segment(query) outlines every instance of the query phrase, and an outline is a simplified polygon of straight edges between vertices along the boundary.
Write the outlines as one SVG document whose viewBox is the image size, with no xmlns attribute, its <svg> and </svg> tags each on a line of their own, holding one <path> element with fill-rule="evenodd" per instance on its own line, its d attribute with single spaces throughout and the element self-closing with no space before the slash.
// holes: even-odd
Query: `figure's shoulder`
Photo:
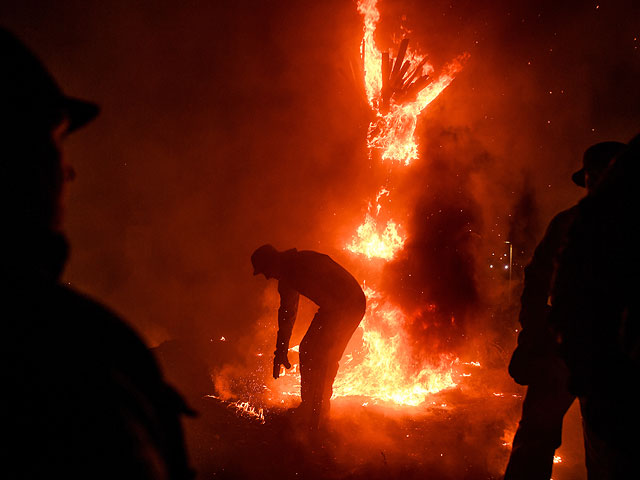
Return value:
<svg viewBox="0 0 640 480">
<path fill-rule="evenodd" d="M 297 256 L 302 260 L 314 261 L 319 262 L 317 261 L 324 262 L 329 261 L 334 262 L 329 255 L 312 250 L 301 250 L 296 252 Z"/>
<path fill-rule="evenodd" d="M 115 323 L 120 321 L 118 315 L 107 307 L 91 297 L 72 288 L 66 285 L 56 284 L 52 289 L 54 300 L 58 307 L 66 310 L 70 313 L 86 314 L 90 314 Z"/>
<path fill-rule="evenodd" d="M 55 285 L 53 293 L 53 303 L 59 314 L 65 315 L 67 319 L 73 322 L 80 321 L 87 324 L 87 328 L 100 330 L 104 333 L 113 332 L 113 334 L 129 335 L 138 336 L 126 323 L 120 316 L 103 304 L 87 295 L 65 285 Z"/>
<path fill-rule="evenodd" d="M 551 221 L 551 223 L 565 223 L 573 221 L 576 217 L 580 210 L 579 204 L 575 205 L 562 211 L 555 215 Z"/>
<path fill-rule="evenodd" d="M 149 370 L 157 371 L 157 366 L 152 354 L 137 332 L 124 320 L 112 310 L 89 296 L 67 286 L 56 284 L 54 296 L 54 314 L 61 327 L 71 337 L 91 345 L 96 352 L 108 352 L 114 361 L 138 361 L 140 366 Z"/>
<path fill-rule="evenodd" d="M 556 234 L 565 235 L 571 225 L 577 217 L 580 210 L 580 205 L 575 205 L 556 214 L 550 222 L 547 231 L 547 236 Z"/>
</svg>

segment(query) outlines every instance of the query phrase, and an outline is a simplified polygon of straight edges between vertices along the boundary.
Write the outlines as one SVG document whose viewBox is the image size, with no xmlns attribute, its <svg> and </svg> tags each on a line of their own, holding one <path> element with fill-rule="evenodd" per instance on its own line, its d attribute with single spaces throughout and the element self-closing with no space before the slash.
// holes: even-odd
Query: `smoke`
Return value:
<svg viewBox="0 0 640 480">
<path fill-rule="evenodd" d="M 519 196 L 513 208 L 509 223 L 508 238 L 511 239 L 512 244 L 519 246 L 513 253 L 513 268 L 517 277 L 522 277 L 523 273 L 522 269 L 531 256 L 536 245 L 536 239 L 531 236 L 530 232 L 541 232 L 540 212 L 538 202 L 532 185 L 529 177 L 525 177 Z"/>
<path fill-rule="evenodd" d="M 418 160 L 411 167 L 411 176 L 403 182 L 404 197 L 411 205 L 407 228 L 408 238 L 402 256 L 385 269 L 384 287 L 394 301 L 412 314 L 410 327 L 416 348 L 437 355 L 456 351 L 464 337 L 464 327 L 469 317 L 478 312 L 481 301 L 476 276 L 479 235 L 482 230 L 479 201 L 472 195 L 472 178 L 486 163 L 486 152 L 474 144 L 472 136 L 464 129 L 444 129 L 434 126 L 423 135 L 427 140 Z"/>
</svg>

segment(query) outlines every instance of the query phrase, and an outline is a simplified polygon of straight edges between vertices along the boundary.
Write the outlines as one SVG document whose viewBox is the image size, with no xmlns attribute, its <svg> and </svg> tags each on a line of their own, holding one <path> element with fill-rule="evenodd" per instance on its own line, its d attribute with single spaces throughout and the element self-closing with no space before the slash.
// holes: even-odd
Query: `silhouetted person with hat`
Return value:
<svg viewBox="0 0 640 480">
<path fill-rule="evenodd" d="M 314 251 L 300 251 L 293 249 L 280 252 L 270 245 L 263 245 L 253 253 L 251 259 L 254 269 L 254 275 L 262 274 L 268 279 L 277 279 L 280 298 L 280 306 L 278 312 L 278 331 L 273 366 L 273 376 L 278 379 L 281 367 L 291 368 L 288 358 L 289 343 L 296 318 L 300 293 L 311 300 L 320 307 L 300 344 L 301 404 L 295 412 L 308 421 L 311 428 L 315 429 L 328 414 L 333 382 L 337 373 L 340 359 L 349 341 L 363 317 L 366 309 L 366 298 L 357 280 L 347 271 L 328 256 Z"/>
<path fill-rule="evenodd" d="M 577 216 L 569 232 L 566 248 L 560 256 L 553 293 L 550 321 L 559 343 L 559 350 L 569 370 L 568 391 L 579 397 L 583 419 L 588 479 L 623 479 L 640 478 L 640 413 L 637 390 L 640 379 L 640 322 L 638 304 L 640 285 L 637 274 L 640 270 L 640 216 L 638 212 L 638 179 L 640 175 L 640 135 L 637 135 L 618 155 L 593 193 L 579 203 Z"/>
<path fill-rule="evenodd" d="M 186 410 L 180 396 L 165 383 L 153 357 L 138 336 L 116 316 L 104 307 L 59 282 L 68 255 L 68 245 L 61 228 L 63 185 L 74 173 L 62 160 L 62 144 L 66 135 L 89 122 L 99 113 L 95 104 L 66 96 L 36 57 L 13 35 L 0 27 L 0 170 L 0 204 L 3 227 L 0 242 L 2 334 L 2 428 L 5 444 L 0 474 L 4 478 L 103 478 L 178 479 L 192 476 L 187 464 L 179 416 Z"/>
<path fill-rule="evenodd" d="M 519 319 L 522 329 L 518 337 L 518 345 L 513 354 L 508 370 L 517 383 L 528 386 L 523 404 L 522 417 L 513 441 L 512 451 L 505 475 L 505 480 L 550 479 L 555 451 L 561 444 L 563 417 L 576 397 L 567 390 L 568 370 L 558 352 L 554 336 L 547 319 L 552 301 L 550 297 L 559 255 L 566 245 L 570 228 L 579 210 L 576 205 L 556 215 L 551 221 L 542 240 L 536 248 L 532 260 L 525 269 L 525 277 Z M 599 180 L 613 158 L 627 146 L 621 142 L 602 142 L 588 148 L 583 155 L 583 168 L 573 174 L 572 179 L 576 185 L 587 189 L 587 195 L 592 194 Z"/>
</svg>

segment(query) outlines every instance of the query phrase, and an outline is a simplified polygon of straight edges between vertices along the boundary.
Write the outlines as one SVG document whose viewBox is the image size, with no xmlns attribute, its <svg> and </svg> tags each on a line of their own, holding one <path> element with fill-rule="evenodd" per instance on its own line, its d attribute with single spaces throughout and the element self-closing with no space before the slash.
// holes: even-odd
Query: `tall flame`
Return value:
<svg viewBox="0 0 640 480">
<path fill-rule="evenodd" d="M 364 287 L 367 298 L 367 311 L 361 324 L 362 344 L 359 350 L 346 356 L 334 383 L 334 397 L 364 397 L 374 402 L 380 401 L 415 406 L 423 404 L 429 395 L 456 386 L 453 372 L 459 360 L 444 354 L 436 364 L 424 365 L 414 359 L 408 335 L 405 328 L 411 320 L 400 307 L 395 305 L 371 287 Z M 364 19 L 364 34 L 362 42 L 362 54 L 366 96 L 376 118 L 369 125 L 367 142 L 371 158 L 374 151 L 379 152 L 382 161 L 391 160 L 393 166 L 407 166 L 419 155 L 414 136 L 418 116 L 453 80 L 467 54 L 463 55 L 445 67 L 437 80 L 428 82 L 429 75 L 435 70 L 421 54 L 407 50 L 407 39 L 403 40 L 398 50 L 395 69 L 388 53 L 383 53 L 378 49 L 374 37 L 380 17 L 376 0 L 359 0 L 357 6 Z M 385 210 L 391 206 L 389 185 L 379 188 L 375 201 L 370 201 L 364 221 L 345 248 L 363 259 L 389 261 L 395 258 L 403 250 L 406 238 L 400 225 Z M 263 385 L 264 390 L 269 392 L 269 401 L 287 405 L 291 399 L 300 397 L 300 372 L 296 363 L 291 370 L 282 371 L 277 384 Z M 241 414 L 265 422 L 263 409 L 242 401 L 233 402 L 219 398 Z M 396 86 L 390 90 L 389 81 L 394 80 Z M 370 283 L 375 286 L 375 279 L 369 278 Z M 297 345 L 289 351 L 298 352 Z M 435 310 L 435 306 L 429 305 L 429 311 Z M 231 389 L 225 395 L 232 396 Z M 387 76 L 382 75 L 385 67 Z"/>
<path fill-rule="evenodd" d="M 380 17 L 376 0 L 359 0 L 358 11 L 364 16 L 364 34 L 362 42 L 362 51 L 365 91 L 375 117 L 369 126 L 367 140 L 370 156 L 379 151 L 381 161 L 392 161 L 394 165 L 407 166 L 418 157 L 418 147 L 414 139 L 418 116 L 454 79 L 467 55 L 463 55 L 446 66 L 436 81 L 429 81 L 434 69 L 423 56 L 408 49 L 408 40 L 403 40 L 399 47 L 394 61 L 388 53 L 382 53 L 377 47 L 374 36 Z M 420 366 L 412 359 L 410 343 L 405 330 L 408 319 L 404 312 L 371 288 L 364 288 L 368 301 L 367 312 L 361 324 L 363 344 L 359 356 L 348 356 L 334 383 L 334 397 L 357 396 L 404 405 L 418 405 L 424 402 L 428 395 L 456 385 L 453 379 L 453 368 L 456 360 L 443 356 L 438 365 Z M 378 193 L 374 201 L 370 202 L 364 221 L 357 229 L 357 233 L 345 248 L 370 260 L 374 258 L 390 261 L 404 248 L 405 240 L 401 227 L 385 212 L 383 221 L 381 215 L 384 206 L 380 201 L 383 196 L 388 200 L 383 204 L 388 208 L 391 204 L 389 190 L 386 185 Z"/>
<path fill-rule="evenodd" d="M 404 329 L 407 318 L 401 309 L 382 299 L 381 295 L 369 288 L 365 288 L 367 299 L 367 312 L 361 326 L 363 337 L 363 345 L 364 359 L 348 356 L 338 375 L 334 384 L 334 397 L 351 396 L 362 396 L 372 399 L 404 405 L 417 406 L 424 402 L 428 395 L 456 385 L 452 378 L 453 372 L 451 359 L 444 359 L 440 366 L 420 367 L 414 365 L 407 347 L 408 339 Z"/>
</svg>

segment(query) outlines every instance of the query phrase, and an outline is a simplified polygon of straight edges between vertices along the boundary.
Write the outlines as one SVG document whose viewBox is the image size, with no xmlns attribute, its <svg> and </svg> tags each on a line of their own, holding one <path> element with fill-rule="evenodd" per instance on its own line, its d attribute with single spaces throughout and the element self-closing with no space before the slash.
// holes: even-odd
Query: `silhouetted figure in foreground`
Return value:
<svg viewBox="0 0 640 480">
<path fill-rule="evenodd" d="M 589 479 L 623 479 L 640 478 L 640 411 L 637 392 L 640 381 L 640 319 L 638 315 L 640 256 L 640 216 L 638 212 L 638 180 L 640 172 L 640 134 L 630 142 L 628 148 L 619 154 L 592 195 L 580 202 L 578 214 L 569 234 L 568 245 L 561 255 L 553 292 L 553 303 L 550 319 L 559 339 L 561 353 L 569 369 L 569 391 L 581 399 Z"/>
<path fill-rule="evenodd" d="M 542 240 L 536 248 L 532 259 L 525 271 L 525 279 L 519 318 L 522 328 L 518 338 L 518 345 L 510 361 L 509 372 L 517 383 L 528 386 L 523 405 L 522 417 L 513 442 L 512 452 L 505 475 L 505 480 L 548 480 L 551 476 L 555 450 L 561 445 L 563 417 L 576 397 L 567 390 L 568 370 L 558 352 L 555 339 L 548 322 L 552 285 L 559 255 L 566 245 L 570 228 L 580 209 L 576 205 L 558 214 L 552 219 Z M 598 181 L 611 161 L 627 145 L 617 142 L 602 142 L 587 148 L 583 158 L 583 168 L 572 176 L 573 181 L 579 186 L 587 189 L 588 196 L 592 194 Z"/>
<path fill-rule="evenodd" d="M 316 429 L 320 421 L 328 415 L 333 382 L 337 373 L 340 359 L 349 341 L 363 317 L 366 309 L 366 298 L 360 286 L 353 276 L 328 256 L 314 251 L 298 251 L 294 249 L 280 252 L 270 245 L 263 245 L 254 252 L 251 258 L 255 275 L 262 274 L 268 279 L 274 278 L 278 280 L 278 289 L 281 299 L 278 314 L 278 332 L 273 367 L 273 378 L 278 378 L 281 366 L 291 367 L 288 358 L 289 342 L 297 314 L 299 295 L 303 295 L 317 304 L 319 308 L 299 347 L 301 379 L 301 404 L 297 410 L 301 417 L 308 420 L 312 429 Z"/>
<path fill-rule="evenodd" d="M 178 479 L 191 477 L 187 464 L 179 418 L 185 407 L 180 397 L 164 382 L 153 357 L 137 335 L 109 310 L 60 283 L 59 278 L 67 258 L 68 244 L 61 230 L 62 197 L 64 182 L 72 177 L 72 171 L 62 160 L 62 141 L 67 134 L 94 118 L 98 112 L 97 105 L 65 96 L 39 61 L 10 33 L 0 28 L 0 182 L 2 234 L 0 238 L 0 297 L 2 340 L 0 367 L 2 374 L 2 428 L 5 444 L 0 474 L 1 478 L 101 478 Z"/>
</svg>

